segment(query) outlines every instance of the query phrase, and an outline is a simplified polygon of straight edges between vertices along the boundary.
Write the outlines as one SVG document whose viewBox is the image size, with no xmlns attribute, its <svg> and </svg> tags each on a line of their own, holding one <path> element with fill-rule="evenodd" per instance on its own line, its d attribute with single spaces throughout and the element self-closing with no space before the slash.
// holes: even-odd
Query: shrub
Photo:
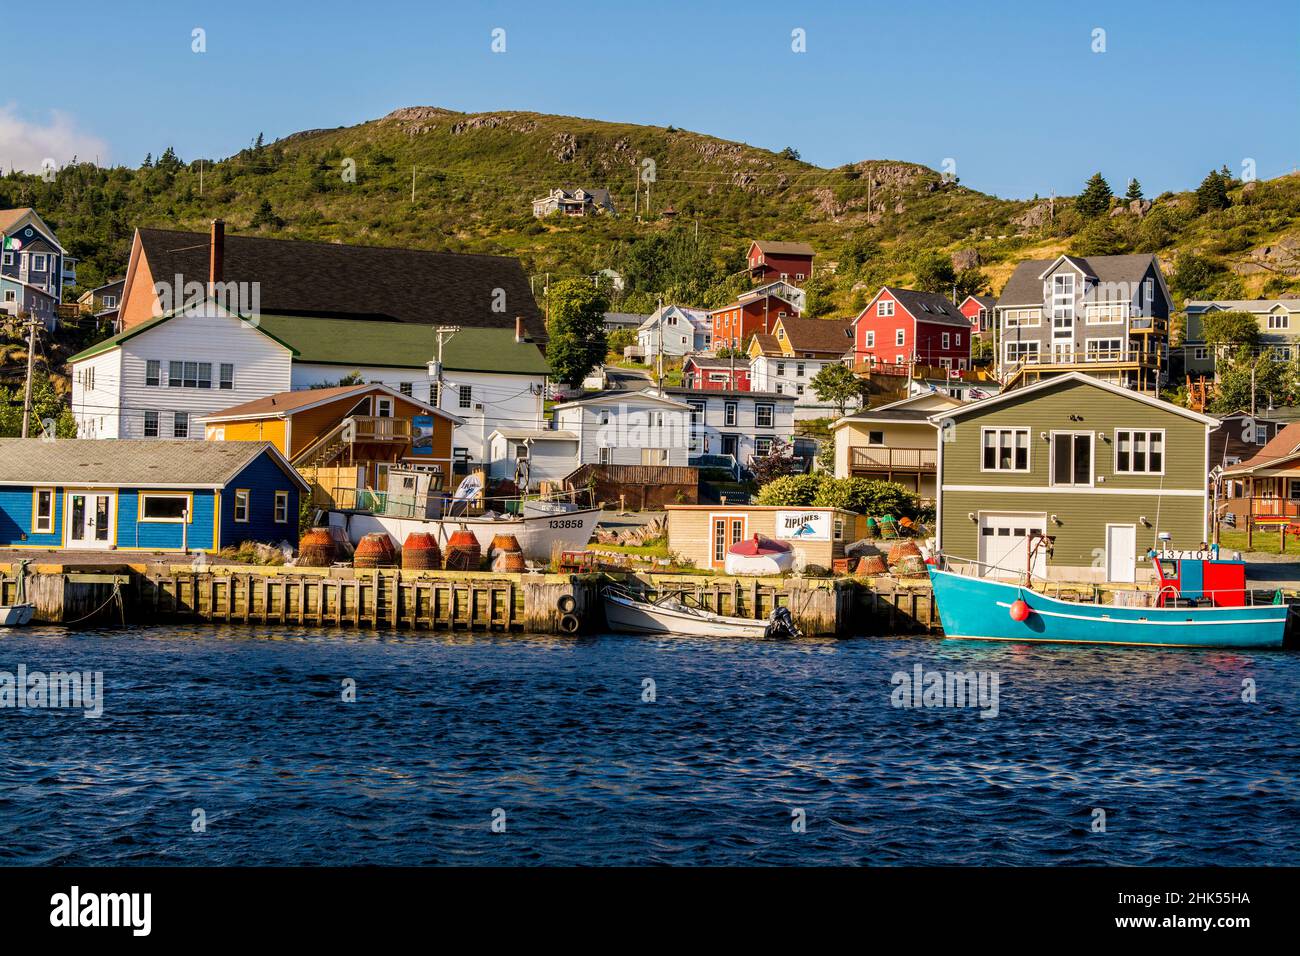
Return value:
<svg viewBox="0 0 1300 956">
<path fill-rule="evenodd" d="M 920 509 L 919 498 L 896 483 L 852 477 L 836 479 L 824 476 L 812 504 L 819 506 L 840 508 L 862 514 L 876 515 L 891 514 L 897 517 L 914 517 Z"/>
<path fill-rule="evenodd" d="M 755 502 L 760 505 L 791 506 L 795 507 L 812 505 L 818 493 L 822 477 L 811 475 L 788 475 L 774 480 L 762 487 L 755 498 Z"/>
</svg>

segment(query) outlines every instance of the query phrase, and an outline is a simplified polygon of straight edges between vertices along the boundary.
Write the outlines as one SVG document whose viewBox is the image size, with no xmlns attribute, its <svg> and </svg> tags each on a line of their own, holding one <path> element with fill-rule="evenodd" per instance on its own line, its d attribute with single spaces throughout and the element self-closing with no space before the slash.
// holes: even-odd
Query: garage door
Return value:
<svg viewBox="0 0 1300 956">
<path fill-rule="evenodd" d="M 1032 533 L 1045 533 L 1046 514 L 984 512 L 979 515 L 979 558 L 982 576 L 1013 578 L 1024 574 L 1028 561 L 1028 539 Z M 1034 575 L 1042 577 L 1046 572 L 1046 553 L 1040 549 L 1035 556 Z"/>
</svg>

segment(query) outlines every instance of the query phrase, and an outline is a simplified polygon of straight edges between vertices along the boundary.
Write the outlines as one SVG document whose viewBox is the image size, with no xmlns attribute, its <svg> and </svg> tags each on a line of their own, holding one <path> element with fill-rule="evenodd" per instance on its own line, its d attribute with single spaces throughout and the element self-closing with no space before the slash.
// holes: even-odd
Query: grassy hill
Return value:
<svg viewBox="0 0 1300 956">
<path fill-rule="evenodd" d="M 624 310 L 650 309 L 658 296 L 705 305 L 719 304 L 744 284 L 742 253 L 750 237 L 809 240 L 819 251 L 819 267 L 836 266 L 813 283 L 811 302 L 819 314 L 847 314 L 883 281 L 947 285 L 934 255 L 963 254 L 962 263 L 979 265 L 962 277 L 962 287 L 999 289 L 1018 259 L 1061 253 L 1158 252 L 1169 270 L 1191 253 L 1179 292 L 1228 296 L 1300 292 L 1300 176 L 1247 184 L 1229 182 L 1230 207 L 1200 212 L 1195 193 L 1164 194 L 1141 216 L 1117 202 L 1120 213 L 1087 220 L 1069 199 L 1015 202 L 981 194 L 920 165 L 878 159 L 828 170 L 801 161 L 789 150 L 781 154 L 682 130 L 519 112 L 468 114 L 415 106 L 354 127 L 305 131 L 222 160 L 181 160 L 169 150 L 139 169 L 67 166 L 50 183 L 29 175 L 0 176 L 0 206 L 35 205 L 81 261 L 83 287 L 121 274 L 135 225 L 202 228 L 207 219 L 223 217 L 233 231 L 299 238 L 517 255 L 538 278 L 583 275 L 611 266 L 630 278 Z M 529 201 L 555 185 L 609 187 L 621 215 L 566 221 L 533 219 Z M 646 215 L 646 187 L 636 179 L 647 158 L 655 163 Z"/>
</svg>

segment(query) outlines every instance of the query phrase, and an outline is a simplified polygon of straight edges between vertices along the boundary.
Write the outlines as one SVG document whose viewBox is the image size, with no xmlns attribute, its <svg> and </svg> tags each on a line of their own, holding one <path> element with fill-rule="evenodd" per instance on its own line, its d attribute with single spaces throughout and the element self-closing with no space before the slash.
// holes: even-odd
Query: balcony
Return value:
<svg viewBox="0 0 1300 956">
<path fill-rule="evenodd" d="M 360 416 L 353 416 L 349 419 L 353 424 L 352 441 L 360 443 L 371 442 L 379 443 L 386 442 L 408 443 L 412 435 L 412 424 L 410 419 L 390 417 Z"/>
<path fill-rule="evenodd" d="M 937 450 L 933 448 L 892 448 L 880 446 L 858 446 L 850 448 L 850 471 L 855 474 L 859 472 L 884 473 L 931 473 L 937 470 Z"/>
</svg>

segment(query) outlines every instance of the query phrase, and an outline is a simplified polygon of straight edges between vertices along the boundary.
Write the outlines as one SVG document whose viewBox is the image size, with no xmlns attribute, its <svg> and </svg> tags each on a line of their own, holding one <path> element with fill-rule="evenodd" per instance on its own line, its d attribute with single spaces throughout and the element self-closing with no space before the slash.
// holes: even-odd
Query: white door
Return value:
<svg viewBox="0 0 1300 956">
<path fill-rule="evenodd" d="M 1046 514 L 981 512 L 978 518 L 979 541 L 977 558 L 981 567 L 981 576 L 1007 578 L 1013 578 L 1023 574 L 1028 566 L 1030 534 L 1045 534 Z M 1046 552 L 1040 547 L 1035 554 L 1033 574 L 1043 578 L 1046 574 Z"/>
<path fill-rule="evenodd" d="M 114 546 L 116 493 L 110 492 L 67 492 L 65 499 L 66 548 L 75 549 L 108 549 Z"/>
<path fill-rule="evenodd" d="M 1106 525 L 1106 572 L 1107 582 L 1132 583 L 1136 581 L 1136 525 Z"/>
</svg>

